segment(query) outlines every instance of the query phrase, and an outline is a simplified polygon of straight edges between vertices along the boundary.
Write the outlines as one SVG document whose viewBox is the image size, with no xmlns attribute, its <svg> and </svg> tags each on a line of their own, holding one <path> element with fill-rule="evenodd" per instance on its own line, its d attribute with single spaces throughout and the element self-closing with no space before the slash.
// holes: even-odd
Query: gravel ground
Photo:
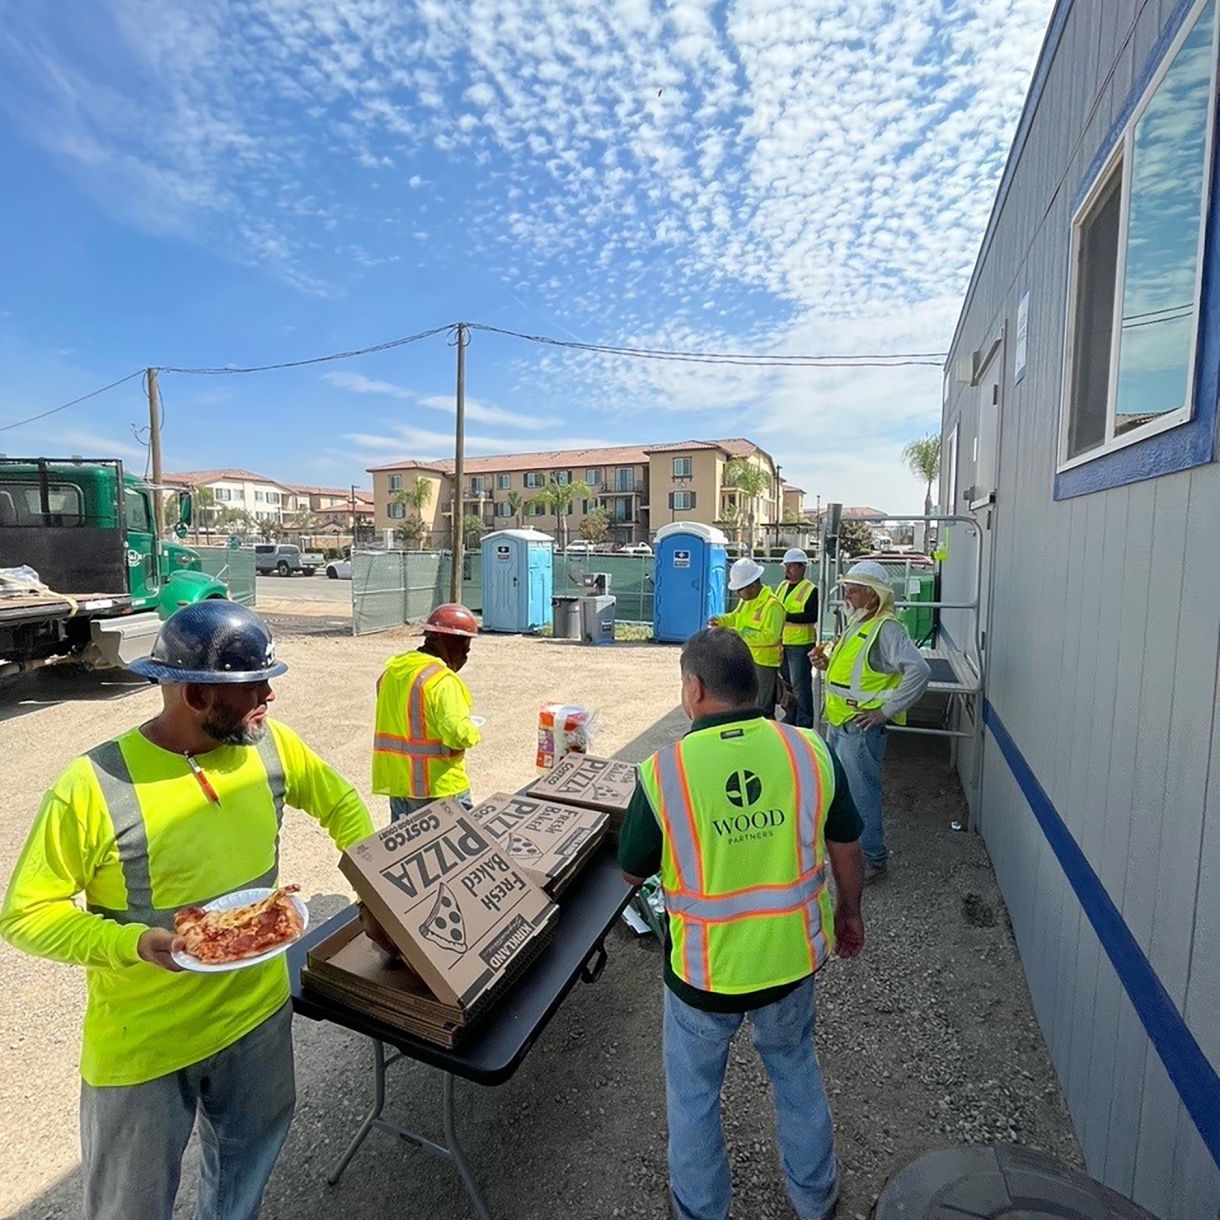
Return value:
<svg viewBox="0 0 1220 1220">
<path fill-rule="evenodd" d="M 981 839 L 948 829 L 964 813 L 960 790 L 936 747 L 896 738 L 887 767 L 893 875 L 866 891 L 867 945 L 860 960 L 830 963 L 820 984 L 818 1040 L 845 1172 L 840 1218 L 864 1217 L 888 1176 L 925 1149 L 960 1143 L 1013 1141 L 1080 1163 L 1066 1110 L 1029 1003 L 1007 918 Z M 458 1112 L 464 1144 L 497 1217 L 666 1217 L 664 1104 L 659 1041 L 661 992 L 658 946 L 619 927 L 609 939 L 610 960 L 599 983 L 575 988 L 516 1076 L 499 1090 L 458 1083 Z M 470 759 L 475 794 L 517 787 L 530 778 L 537 704 L 545 699 L 581 700 L 601 711 L 600 749 L 636 760 L 678 735 L 686 723 L 676 705 L 676 649 L 646 644 L 591 651 L 565 642 L 491 637 L 480 640 L 467 673 L 480 712 L 486 715 L 485 742 Z M 263 1215 L 272 1220 L 413 1215 L 458 1218 L 469 1213 L 452 1168 L 375 1132 L 336 1188 L 325 1187 L 324 1173 L 359 1123 L 371 1084 L 368 1043 L 337 1028 L 297 1021 L 298 1116 L 269 1190 Z M 0 1077 L 0 1214 L 35 1218 L 79 1215 L 76 1060 L 83 989 L 78 972 L 25 957 L 0 947 L 0 1037 L 8 1069 Z M 46 672 L 0 691 L 5 748 L 0 759 L 0 873 L 10 871 L 41 793 L 68 758 L 153 712 L 157 694 L 141 684 Z M 279 619 L 288 674 L 279 682 L 276 712 L 368 794 L 368 745 L 375 678 L 387 653 L 412 645 L 407 631 L 354 640 L 316 613 Z M 792 1216 L 778 1174 L 773 1118 L 764 1072 L 744 1037 L 731 1055 L 725 1109 L 739 1220 Z M 283 875 L 301 883 L 316 920 L 337 911 L 349 894 L 328 839 L 307 817 L 286 821 Z M 439 1078 L 421 1066 L 404 1062 L 390 1069 L 387 1114 L 421 1131 L 439 1131 Z M 178 1214 L 194 1214 L 189 1167 Z"/>
</svg>

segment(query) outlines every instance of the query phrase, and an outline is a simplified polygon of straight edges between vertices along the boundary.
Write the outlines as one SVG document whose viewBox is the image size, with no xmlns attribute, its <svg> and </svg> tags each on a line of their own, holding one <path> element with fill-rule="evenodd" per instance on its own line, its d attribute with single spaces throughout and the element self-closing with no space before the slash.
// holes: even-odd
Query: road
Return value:
<svg viewBox="0 0 1220 1220">
<path fill-rule="evenodd" d="M 285 578 L 274 576 L 257 576 L 256 592 L 258 603 L 262 604 L 266 601 L 316 602 L 335 603 L 350 608 L 352 583 L 347 580 L 330 580 L 320 572 L 312 576 L 297 575 Z"/>
</svg>

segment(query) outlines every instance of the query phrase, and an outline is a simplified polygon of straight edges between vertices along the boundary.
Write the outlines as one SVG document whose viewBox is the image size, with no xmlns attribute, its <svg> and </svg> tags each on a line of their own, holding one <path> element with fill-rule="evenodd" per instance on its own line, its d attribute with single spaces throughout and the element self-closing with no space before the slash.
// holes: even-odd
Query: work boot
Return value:
<svg viewBox="0 0 1220 1220">
<path fill-rule="evenodd" d="M 886 878 L 888 874 L 888 864 L 884 864 L 879 866 L 870 862 L 866 862 L 863 877 L 863 884 L 868 885 L 878 880 Z"/>
</svg>

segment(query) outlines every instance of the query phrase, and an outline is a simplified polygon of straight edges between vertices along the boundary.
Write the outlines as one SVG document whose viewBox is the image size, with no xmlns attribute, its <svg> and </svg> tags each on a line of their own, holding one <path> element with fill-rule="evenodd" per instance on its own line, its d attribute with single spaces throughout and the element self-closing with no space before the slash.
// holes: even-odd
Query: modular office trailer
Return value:
<svg viewBox="0 0 1220 1220">
<path fill-rule="evenodd" d="M 985 721 L 980 768 L 965 747 L 958 764 L 1007 901 L 1036 1007 L 1092 1174 L 1169 1220 L 1220 1216 L 1220 720 L 1216 681 L 1220 630 L 1220 470 L 1215 463 L 1220 336 L 1220 192 L 1217 188 L 1217 0 L 1061 0 L 1055 8 L 944 372 L 942 499 L 946 512 L 975 512 L 984 530 L 985 697 L 973 712 Z M 970 544 L 950 536 L 944 600 L 970 580 Z M 962 626 L 945 612 L 948 637 Z"/>
</svg>

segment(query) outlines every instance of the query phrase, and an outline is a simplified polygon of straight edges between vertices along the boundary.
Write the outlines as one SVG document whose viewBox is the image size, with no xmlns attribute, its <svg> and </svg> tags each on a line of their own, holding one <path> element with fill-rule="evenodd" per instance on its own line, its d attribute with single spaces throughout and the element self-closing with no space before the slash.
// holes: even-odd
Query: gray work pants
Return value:
<svg viewBox="0 0 1220 1220">
<path fill-rule="evenodd" d="M 775 719 L 778 667 L 770 667 L 755 665 L 755 666 L 759 689 L 758 705 L 764 710 L 765 717 L 769 719 Z"/>
</svg>

